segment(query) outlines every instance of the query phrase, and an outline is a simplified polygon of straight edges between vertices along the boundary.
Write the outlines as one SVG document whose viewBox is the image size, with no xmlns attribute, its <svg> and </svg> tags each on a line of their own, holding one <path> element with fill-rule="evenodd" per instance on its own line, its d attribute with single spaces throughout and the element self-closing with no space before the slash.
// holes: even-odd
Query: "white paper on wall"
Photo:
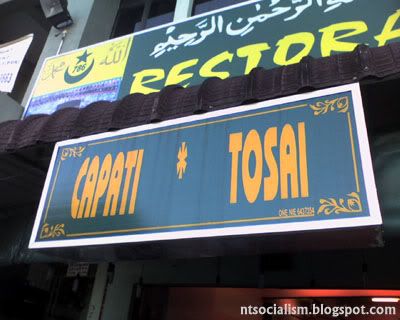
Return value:
<svg viewBox="0 0 400 320">
<path fill-rule="evenodd" d="M 33 33 L 13 41 L 0 45 L 0 92 L 12 92 L 16 79 L 24 58 L 30 46 L 33 39 Z"/>
</svg>

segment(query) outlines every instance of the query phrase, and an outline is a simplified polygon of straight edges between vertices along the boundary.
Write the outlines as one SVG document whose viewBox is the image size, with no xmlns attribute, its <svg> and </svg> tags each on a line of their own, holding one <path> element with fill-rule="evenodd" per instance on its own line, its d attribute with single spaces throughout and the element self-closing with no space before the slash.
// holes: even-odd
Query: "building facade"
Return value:
<svg viewBox="0 0 400 320">
<path fill-rule="evenodd" d="M 28 108 L 46 59 L 105 41 L 152 28 L 244 2 L 225 0 L 198 1 L 188 0 L 167 1 L 101 0 L 69 1 L 68 10 L 74 23 L 64 31 L 51 27 L 42 14 L 38 0 L 30 3 L 14 0 L 0 3 L 0 13 L 4 18 L 0 32 L 5 42 L 34 30 L 35 40 L 24 63 L 14 91 L 9 95 L 1 94 L 4 108 L 0 113 L 0 189 L 3 195 L 0 200 L 1 234 L 0 254 L 2 283 L 0 290 L 3 303 L 0 314 L 5 319 L 25 319 L 32 315 L 39 319 L 226 319 L 240 319 L 241 306 L 267 306 L 289 300 L 294 304 L 303 299 L 306 304 L 318 302 L 333 305 L 351 304 L 371 306 L 370 297 L 400 297 L 400 279 L 397 273 L 399 228 L 397 213 L 399 209 L 399 121 L 396 94 L 400 69 L 398 10 L 389 15 L 371 21 L 370 28 L 381 32 L 374 34 L 379 46 L 369 43 L 370 48 L 351 38 L 341 50 L 314 58 L 302 57 L 301 61 L 290 61 L 288 54 L 285 58 L 290 70 L 282 63 L 281 67 L 247 70 L 236 77 L 225 77 L 189 85 L 187 89 L 170 87 L 143 97 L 138 93 L 119 98 L 119 103 L 91 103 L 88 108 L 68 108 L 77 106 L 68 104 L 47 116 L 35 114 L 23 116 L 23 106 Z M 36 250 L 27 249 L 55 142 L 88 135 L 172 119 L 236 106 L 328 88 L 354 82 L 360 84 L 377 190 L 384 225 L 371 228 L 337 229 L 318 232 L 281 233 L 265 241 L 248 236 L 230 243 L 217 237 L 209 242 L 189 243 L 182 248 L 175 244 L 155 242 L 142 247 L 131 244 L 110 244 L 101 246 Z M 193 89 L 193 96 L 202 97 L 185 110 L 186 105 L 176 97 Z M 141 113 L 131 113 L 123 111 L 130 106 L 152 106 Z M 347 1 L 327 2 L 325 10 L 331 11 Z M 303 7 L 294 7 L 287 19 L 306 10 L 306 0 Z M 309 21 L 304 20 L 304 36 L 299 43 L 307 48 L 306 31 Z M 316 47 L 323 52 L 323 39 L 315 39 Z M 283 46 L 281 42 L 271 45 L 275 51 Z M 175 103 L 182 108 L 178 112 L 169 106 Z M 253 319 L 275 319 L 258 314 Z M 243 89 L 258 85 L 260 91 Z M 269 1 L 268 6 L 276 6 L 279 1 Z M 341 42 L 340 34 L 330 40 Z"/>
</svg>

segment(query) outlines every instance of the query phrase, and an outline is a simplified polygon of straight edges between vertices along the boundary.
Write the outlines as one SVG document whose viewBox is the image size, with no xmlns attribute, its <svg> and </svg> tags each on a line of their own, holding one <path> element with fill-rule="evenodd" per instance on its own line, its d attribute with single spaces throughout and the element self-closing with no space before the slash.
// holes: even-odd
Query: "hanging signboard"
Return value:
<svg viewBox="0 0 400 320">
<path fill-rule="evenodd" d="M 45 61 L 37 81 L 25 115 L 41 113 L 49 114 L 57 110 L 69 107 L 83 107 L 95 101 L 112 101 L 117 99 L 121 83 L 132 42 L 132 36 L 126 37 L 100 44 L 71 53 L 50 58 Z"/>
<path fill-rule="evenodd" d="M 30 46 L 33 39 L 33 33 L 16 40 L 0 45 L 0 92 L 5 92 L 9 93 L 12 92 L 16 79 L 25 56 Z"/>
<path fill-rule="evenodd" d="M 381 220 L 371 163 L 361 98 L 358 85 L 349 85 L 307 94 L 249 105 L 132 128 L 113 133 L 105 133 L 57 143 L 54 151 L 30 242 L 30 248 L 73 246 L 172 239 L 252 234 L 379 225 Z"/>
<path fill-rule="evenodd" d="M 259 66 L 269 68 L 297 63 L 305 56 L 324 57 L 337 53 L 352 51 L 360 42 L 373 47 L 382 46 L 400 39 L 399 23 L 400 7 L 398 0 L 308 0 L 301 1 L 279 0 L 258 0 L 246 2 L 190 18 L 183 21 L 154 28 L 47 59 L 44 64 L 24 116 L 41 113 L 50 113 L 66 107 L 83 107 L 94 101 L 103 100 L 114 100 L 132 93 L 149 93 L 157 91 L 168 85 L 178 84 L 184 86 L 198 85 L 210 77 L 224 78 L 247 74 L 255 67 Z"/>
</svg>

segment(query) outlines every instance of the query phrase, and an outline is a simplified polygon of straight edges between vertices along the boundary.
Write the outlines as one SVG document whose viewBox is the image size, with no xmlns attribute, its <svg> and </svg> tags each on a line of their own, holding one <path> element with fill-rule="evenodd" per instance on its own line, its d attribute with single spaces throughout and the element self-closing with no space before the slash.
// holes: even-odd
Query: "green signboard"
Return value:
<svg viewBox="0 0 400 320">
<path fill-rule="evenodd" d="M 252 234 L 378 225 L 382 222 L 377 199 L 360 94 L 358 85 L 350 85 L 286 98 L 212 112 L 204 115 L 199 115 L 61 142 L 56 144 L 41 200 L 30 243 L 30 248 L 56 247 L 172 239 Z"/>
<path fill-rule="evenodd" d="M 168 85 L 176 84 L 186 86 L 198 85 L 208 78 L 215 77 L 224 78 L 247 74 L 255 67 L 270 68 L 298 63 L 304 57 L 310 55 L 316 58 L 354 50 L 357 45 L 363 43 L 373 47 L 382 46 L 400 39 L 400 4 L 398 0 L 259 0 L 246 2 L 202 15 L 196 16 L 184 21 L 154 28 L 47 59 L 44 64 L 27 108 L 25 115 L 48 113 L 67 107 L 84 107 L 90 103 L 99 100 L 115 100 L 131 93 L 149 93 L 158 91 Z"/>
</svg>

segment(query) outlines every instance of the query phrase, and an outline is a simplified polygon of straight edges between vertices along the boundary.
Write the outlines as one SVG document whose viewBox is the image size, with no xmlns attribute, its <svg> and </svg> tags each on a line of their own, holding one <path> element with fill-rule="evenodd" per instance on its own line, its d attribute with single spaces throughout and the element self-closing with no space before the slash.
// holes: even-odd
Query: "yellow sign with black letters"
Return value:
<svg viewBox="0 0 400 320">
<path fill-rule="evenodd" d="M 299 63 L 305 56 L 325 57 L 340 53 L 353 51 L 358 44 L 366 44 L 372 47 L 379 47 L 400 39 L 400 6 L 398 0 L 337 0 L 293 1 L 252 0 L 178 22 L 146 30 L 121 38 L 112 40 L 47 59 L 44 64 L 26 111 L 25 116 L 41 113 L 50 113 L 68 107 L 84 107 L 95 101 L 102 100 L 112 101 L 132 93 L 141 93 L 145 94 L 156 92 L 169 85 L 180 85 L 184 87 L 196 85 L 211 77 L 226 78 L 250 73 L 256 67 L 272 68 Z"/>
</svg>

